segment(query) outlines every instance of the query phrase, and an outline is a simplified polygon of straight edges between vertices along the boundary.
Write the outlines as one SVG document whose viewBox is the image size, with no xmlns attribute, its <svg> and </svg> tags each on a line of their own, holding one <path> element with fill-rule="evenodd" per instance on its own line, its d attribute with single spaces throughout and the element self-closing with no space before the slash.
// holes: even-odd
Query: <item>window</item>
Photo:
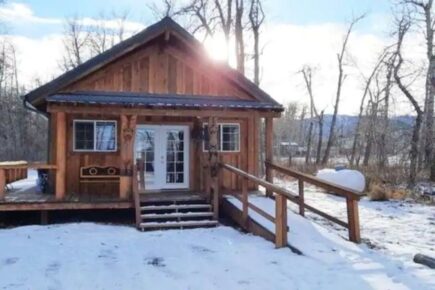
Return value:
<svg viewBox="0 0 435 290">
<path fill-rule="evenodd" d="M 240 124 L 218 124 L 218 151 L 227 152 L 238 152 L 240 149 Z M 206 132 L 203 145 L 203 150 L 208 152 L 209 147 L 208 124 L 204 124 L 204 131 Z"/>
<path fill-rule="evenodd" d="M 98 151 L 107 152 L 116 151 L 116 145 L 117 141 L 116 134 L 116 121 L 96 121 L 74 120 L 74 151 Z"/>
</svg>

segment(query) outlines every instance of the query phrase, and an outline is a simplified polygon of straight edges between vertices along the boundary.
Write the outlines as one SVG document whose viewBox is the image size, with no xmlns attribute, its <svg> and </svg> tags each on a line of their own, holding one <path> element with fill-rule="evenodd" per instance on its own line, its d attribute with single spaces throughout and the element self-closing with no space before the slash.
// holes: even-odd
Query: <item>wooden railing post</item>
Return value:
<svg viewBox="0 0 435 290">
<path fill-rule="evenodd" d="M 346 199 L 347 206 L 348 220 L 349 240 L 356 243 L 360 243 L 361 242 L 360 233 L 359 214 L 358 205 L 358 200 L 348 197 Z"/>
<path fill-rule="evenodd" d="M 273 118 L 269 117 L 265 118 L 265 158 L 266 162 L 265 166 L 266 174 L 266 181 L 273 183 L 273 171 L 268 164 L 268 162 L 273 163 Z M 270 190 L 266 189 L 266 196 L 271 197 L 273 193 Z"/>
<path fill-rule="evenodd" d="M 135 210 L 135 219 L 136 225 L 139 229 L 141 221 L 141 220 L 140 199 L 138 185 L 137 168 L 135 164 L 133 167 L 132 180 L 132 184 L 133 198 Z"/>
<path fill-rule="evenodd" d="M 305 211 L 304 194 L 304 183 L 302 179 L 298 179 L 298 183 L 299 199 L 299 212 L 301 216 L 305 216 Z"/>
<path fill-rule="evenodd" d="M 6 184 L 6 173 L 4 169 L 0 169 L 0 200 L 4 200 L 5 196 Z"/>
<path fill-rule="evenodd" d="M 275 199 L 276 204 L 275 221 L 275 227 L 276 225 L 275 234 L 275 244 L 277 248 L 286 247 L 287 245 L 287 198 L 284 196 L 280 194 L 276 194 Z"/>
<path fill-rule="evenodd" d="M 243 177 L 242 178 L 242 206 L 243 204 L 242 218 L 244 226 L 246 227 L 248 222 L 248 210 L 249 206 L 248 193 L 248 179 Z"/>
</svg>

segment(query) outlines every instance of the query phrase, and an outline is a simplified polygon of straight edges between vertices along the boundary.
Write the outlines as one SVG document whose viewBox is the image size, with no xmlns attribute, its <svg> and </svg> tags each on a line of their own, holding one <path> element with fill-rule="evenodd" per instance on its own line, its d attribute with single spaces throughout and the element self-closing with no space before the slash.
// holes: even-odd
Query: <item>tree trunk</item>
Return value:
<svg viewBox="0 0 435 290">
<path fill-rule="evenodd" d="M 236 5 L 235 26 L 235 41 L 236 55 L 237 69 L 240 73 L 244 74 L 245 72 L 245 50 L 244 46 L 243 25 L 242 21 L 243 17 L 244 5 L 244 0 L 237 0 L 235 1 Z"/>
<path fill-rule="evenodd" d="M 305 161 L 306 164 L 309 164 L 311 160 L 311 151 L 312 135 L 313 125 L 313 121 L 311 120 L 309 125 L 308 136 L 307 145 L 307 149 Z"/>
<path fill-rule="evenodd" d="M 417 170 L 418 149 L 419 145 L 419 136 L 421 127 L 422 119 L 423 121 L 422 114 L 418 113 L 416 117 L 415 123 L 413 129 L 411 141 L 410 156 L 410 164 L 409 183 L 408 185 L 410 188 L 414 186 L 416 182 Z"/>
<path fill-rule="evenodd" d="M 318 119 L 318 141 L 316 153 L 316 164 L 320 164 L 321 160 L 321 154 L 323 139 L 323 121 L 324 111 L 321 111 L 320 115 Z"/>
</svg>

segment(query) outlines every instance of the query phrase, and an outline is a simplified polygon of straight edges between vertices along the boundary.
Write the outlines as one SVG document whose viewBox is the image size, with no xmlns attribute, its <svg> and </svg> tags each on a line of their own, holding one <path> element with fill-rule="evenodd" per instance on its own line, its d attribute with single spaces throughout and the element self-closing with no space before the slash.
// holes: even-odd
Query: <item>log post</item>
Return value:
<svg viewBox="0 0 435 290">
<path fill-rule="evenodd" d="M 138 178 L 136 175 L 134 178 L 138 179 L 138 190 L 139 188 L 141 192 L 144 192 L 145 190 L 145 170 L 146 172 L 145 163 L 145 152 L 141 152 L 140 155 L 140 159 L 139 157 L 136 161 L 136 167 L 139 174 Z"/>
<path fill-rule="evenodd" d="M 137 168 L 136 166 L 133 166 L 133 173 L 132 186 L 133 198 L 135 209 L 135 217 L 136 227 L 138 228 L 140 227 L 141 219 L 140 199 L 138 187 Z"/>
<path fill-rule="evenodd" d="M 267 162 L 273 163 L 273 118 L 269 117 L 265 117 L 265 154 L 266 168 L 265 166 L 266 172 L 266 181 L 273 183 L 273 170 L 268 166 Z M 269 190 L 266 190 L 266 196 L 271 197 L 273 193 Z"/>
<path fill-rule="evenodd" d="M 219 216 L 219 181 L 218 177 L 219 173 L 218 154 L 218 130 L 219 130 L 216 117 L 209 117 L 208 127 L 209 135 L 209 179 L 212 197 L 213 202 L 213 206 L 214 218 L 217 220 Z"/>
<path fill-rule="evenodd" d="M 298 179 L 298 183 L 299 199 L 299 212 L 301 216 L 305 216 L 305 212 L 304 195 L 304 183 L 302 179 Z"/>
<path fill-rule="evenodd" d="M 242 203 L 243 207 L 242 216 L 243 224 L 245 228 L 247 227 L 248 219 L 249 200 L 248 199 L 248 179 L 243 177 L 242 178 Z"/>
<path fill-rule="evenodd" d="M 287 245 L 287 198 L 284 196 L 280 194 L 276 194 L 275 199 L 276 206 L 275 221 L 275 227 L 276 225 L 275 234 L 275 244 L 277 248 L 286 247 Z"/>
<path fill-rule="evenodd" d="M 132 175 L 134 155 L 134 142 L 135 138 L 136 116 L 121 115 L 121 138 L 120 142 L 121 174 L 119 186 L 119 195 L 120 199 L 128 199 L 131 194 L 132 190 Z"/>
<path fill-rule="evenodd" d="M 0 169 L 0 200 L 4 200 L 5 199 L 6 181 L 6 174 L 5 169 Z"/>
<path fill-rule="evenodd" d="M 360 233 L 359 214 L 358 205 L 358 201 L 347 196 L 346 200 L 347 204 L 348 224 L 349 236 L 349 240 L 356 243 L 360 243 L 361 242 Z"/>
<path fill-rule="evenodd" d="M 65 198 L 66 190 L 66 147 L 67 143 L 66 138 L 67 125 L 66 120 L 66 116 L 65 112 L 55 112 L 56 124 L 56 173 L 55 192 L 55 196 L 56 200 L 62 200 Z"/>
</svg>

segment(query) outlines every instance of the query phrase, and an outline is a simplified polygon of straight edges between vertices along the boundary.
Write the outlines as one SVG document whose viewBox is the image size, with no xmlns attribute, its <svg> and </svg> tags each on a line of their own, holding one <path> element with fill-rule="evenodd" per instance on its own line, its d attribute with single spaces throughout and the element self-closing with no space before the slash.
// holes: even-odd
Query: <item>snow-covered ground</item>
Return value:
<svg viewBox="0 0 435 290">
<path fill-rule="evenodd" d="M 342 251 L 323 253 L 327 261 L 310 256 L 299 256 L 293 253 L 287 248 L 276 250 L 273 244 L 261 238 L 239 232 L 232 228 L 223 226 L 210 229 L 180 230 L 145 232 L 140 232 L 131 227 L 83 223 L 47 226 L 28 226 L 11 229 L 0 230 L 0 289 L 172 289 L 228 289 L 286 289 L 423 289 L 419 283 L 408 281 L 405 288 L 395 288 L 403 284 L 385 280 L 383 264 L 374 265 L 370 268 L 354 267 L 342 267 L 338 262 L 341 258 Z"/>
<path fill-rule="evenodd" d="M 184 289 L 286 289 L 383 289 L 416 289 L 420 290 L 435 289 L 435 271 L 412 262 L 413 255 L 421 252 L 435 257 L 435 208 L 407 202 L 372 202 L 364 199 L 360 203 L 360 217 L 364 244 L 356 245 L 347 241 L 347 231 L 307 211 L 307 220 L 289 211 L 289 242 L 303 252 L 303 256 L 296 255 L 288 249 L 275 249 L 273 244 L 255 236 L 241 233 L 232 228 L 223 226 L 207 229 L 140 232 L 132 227 L 84 223 L 44 226 L 29 226 L 0 230 L 0 289 Z M 346 216 L 345 201 L 341 198 L 323 194 L 314 188 L 306 186 L 306 202 L 344 220 Z M 249 200 L 274 215 L 273 200 L 252 196 Z M 32 173 L 29 179 L 14 185 L 18 191 L 31 185 L 35 177 Z M 254 213 L 254 217 L 273 230 L 273 224 Z M 277 181 L 296 192 L 297 183 Z M 296 206 L 290 203 L 289 208 L 296 211 Z"/>
<path fill-rule="evenodd" d="M 348 286 L 344 284 L 337 289 L 417 289 L 421 290 L 430 289 L 435 289 L 435 271 L 424 266 L 415 264 L 411 261 L 400 261 L 396 256 L 373 249 L 364 244 L 356 245 L 338 236 L 335 230 L 310 221 L 289 210 L 288 219 L 289 232 L 288 237 L 289 244 L 298 249 L 307 257 L 316 261 L 319 265 L 323 265 L 337 273 L 351 273 L 355 275 L 355 284 Z M 273 216 L 275 215 L 275 204 L 274 200 L 261 196 L 250 196 L 249 201 Z M 258 222 L 274 232 L 274 224 L 252 210 L 248 214 Z M 233 197 L 227 197 L 232 203 L 241 209 L 242 205 L 239 200 Z M 365 288 L 359 284 L 360 280 L 366 283 Z M 324 289 L 322 285 L 317 289 Z"/>
<path fill-rule="evenodd" d="M 383 201 L 381 202 L 371 201 L 367 198 L 363 198 L 359 203 L 361 234 L 364 242 L 381 253 L 389 256 L 400 263 L 406 264 L 413 268 L 425 270 L 423 266 L 416 265 L 412 261 L 414 254 L 421 253 L 435 257 L 435 207 L 410 201 Z M 305 202 L 346 222 L 347 216 L 345 200 L 340 197 L 324 194 L 316 188 L 311 186 L 305 186 Z M 346 229 L 328 221 L 319 216 L 306 211 L 306 216 L 310 219 L 321 225 L 331 229 L 346 238 L 348 234 Z M 276 183 L 297 192 L 297 182 L 290 182 L 275 179 Z M 297 207 L 294 203 L 289 203 L 289 207 L 297 212 Z M 433 279 L 435 282 L 435 271 L 432 269 Z"/>
</svg>

